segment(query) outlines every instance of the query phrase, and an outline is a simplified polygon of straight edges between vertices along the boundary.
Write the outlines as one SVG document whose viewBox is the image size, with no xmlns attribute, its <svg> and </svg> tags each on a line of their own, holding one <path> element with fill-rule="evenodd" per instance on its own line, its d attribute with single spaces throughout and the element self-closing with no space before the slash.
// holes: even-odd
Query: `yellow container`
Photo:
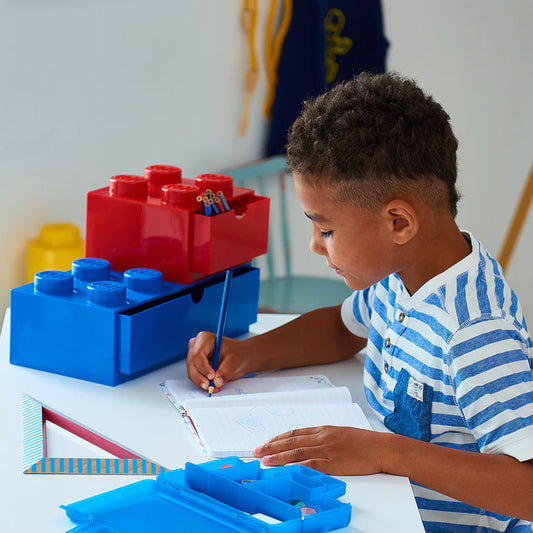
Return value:
<svg viewBox="0 0 533 533">
<path fill-rule="evenodd" d="M 33 282 L 35 273 L 44 270 L 59 270 L 64 271 L 70 269 L 73 260 L 84 257 L 85 253 L 84 240 L 80 236 L 80 230 L 75 224 L 69 223 L 50 223 L 41 226 L 39 237 L 30 240 L 27 245 L 27 283 Z"/>
</svg>

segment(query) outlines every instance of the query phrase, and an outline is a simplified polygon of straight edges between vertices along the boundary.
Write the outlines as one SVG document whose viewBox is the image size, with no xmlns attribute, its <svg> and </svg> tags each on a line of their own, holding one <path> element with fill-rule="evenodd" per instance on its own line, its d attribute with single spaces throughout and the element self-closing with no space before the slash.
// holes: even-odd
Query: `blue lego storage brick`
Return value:
<svg viewBox="0 0 533 533">
<path fill-rule="evenodd" d="M 216 331 L 224 281 L 224 272 L 190 285 L 185 285 L 164 281 L 159 271 L 148 269 L 131 269 L 123 273 L 110 270 L 109 262 L 101 259 L 85 258 L 74 261 L 71 272 L 47 271 L 36 274 L 34 282 L 11 290 L 11 328 L 10 363 L 113 386 L 186 356 L 189 339 L 202 330 Z M 229 298 L 225 336 L 237 336 L 246 332 L 257 319 L 259 284 L 259 270 L 248 265 L 234 268 L 233 281 Z"/>
<path fill-rule="evenodd" d="M 184 469 L 168 471 L 158 475 L 157 480 L 144 480 L 63 507 L 71 520 L 78 524 L 71 532 L 143 533 L 147 531 L 170 531 L 177 527 L 181 531 L 216 532 L 313 533 L 326 532 L 349 525 L 351 517 L 351 505 L 337 500 L 345 493 L 346 486 L 344 482 L 301 465 L 293 465 L 263 469 L 258 461 L 244 462 L 236 457 L 230 457 L 196 465 L 188 462 Z"/>
</svg>

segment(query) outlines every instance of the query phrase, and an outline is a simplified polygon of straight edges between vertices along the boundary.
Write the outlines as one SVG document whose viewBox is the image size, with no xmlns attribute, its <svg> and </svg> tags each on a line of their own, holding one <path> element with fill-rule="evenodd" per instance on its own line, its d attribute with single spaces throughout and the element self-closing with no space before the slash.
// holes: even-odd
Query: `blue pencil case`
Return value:
<svg viewBox="0 0 533 533">
<path fill-rule="evenodd" d="M 260 533 L 326 532 L 349 525 L 352 505 L 337 500 L 345 493 L 346 486 L 344 482 L 301 465 L 291 465 L 266 469 L 261 469 L 259 461 L 244 462 L 235 456 L 196 465 L 188 462 L 183 469 L 169 471 L 159 474 L 155 480 L 144 480 L 62 507 L 72 521 L 78 524 L 71 532 L 112 533 L 144 533 L 148 531 L 183 531 L 229 533 Z"/>
</svg>

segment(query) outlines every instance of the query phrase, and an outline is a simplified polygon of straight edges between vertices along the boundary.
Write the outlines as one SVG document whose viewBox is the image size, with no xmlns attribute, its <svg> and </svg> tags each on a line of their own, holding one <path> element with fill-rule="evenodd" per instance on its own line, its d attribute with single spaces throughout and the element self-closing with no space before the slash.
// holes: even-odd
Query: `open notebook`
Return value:
<svg viewBox="0 0 533 533">
<path fill-rule="evenodd" d="M 222 390 L 209 398 L 206 392 L 199 389 L 188 380 L 169 380 L 162 384 L 168 398 L 178 409 L 208 455 L 212 457 L 223 457 L 234 455 L 241 457 L 253 457 L 253 450 L 272 437 L 292 429 L 325 425 L 348 426 L 371 429 L 366 417 L 358 404 L 352 402 L 349 390 L 345 387 L 335 387 L 325 376 L 319 375 L 286 377 L 259 377 L 243 378 L 226 384 Z"/>
</svg>

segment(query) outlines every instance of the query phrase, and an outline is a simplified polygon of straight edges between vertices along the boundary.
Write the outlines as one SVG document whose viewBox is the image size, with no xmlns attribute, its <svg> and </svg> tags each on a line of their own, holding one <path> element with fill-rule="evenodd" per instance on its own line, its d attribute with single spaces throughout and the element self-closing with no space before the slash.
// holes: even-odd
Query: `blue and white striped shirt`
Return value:
<svg viewBox="0 0 533 533">
<path fill-rule="evenodd" d="M 533 458 L 533 346 L 518 299 L 505 280 L 501 268 L 476 239 L 465 233 L 471 239 L 472 251 L 470 255 L 426 283 L 412 297 L 395 273 L 366 290 L 354 292 L 342 305 L 342 316 L 345 324 L 355 335 L 368 338 L 364 374 L 365 394 L 370 405 L 388 428 L 397 433 L 449 447 L 483 453 L 506 454 L 524 462 Z M 414 483 L 413 489 L 426 531 L 481 532 L 532 532 L 533 528 L 529 523 L 472 507 Z"/>
</svg>

